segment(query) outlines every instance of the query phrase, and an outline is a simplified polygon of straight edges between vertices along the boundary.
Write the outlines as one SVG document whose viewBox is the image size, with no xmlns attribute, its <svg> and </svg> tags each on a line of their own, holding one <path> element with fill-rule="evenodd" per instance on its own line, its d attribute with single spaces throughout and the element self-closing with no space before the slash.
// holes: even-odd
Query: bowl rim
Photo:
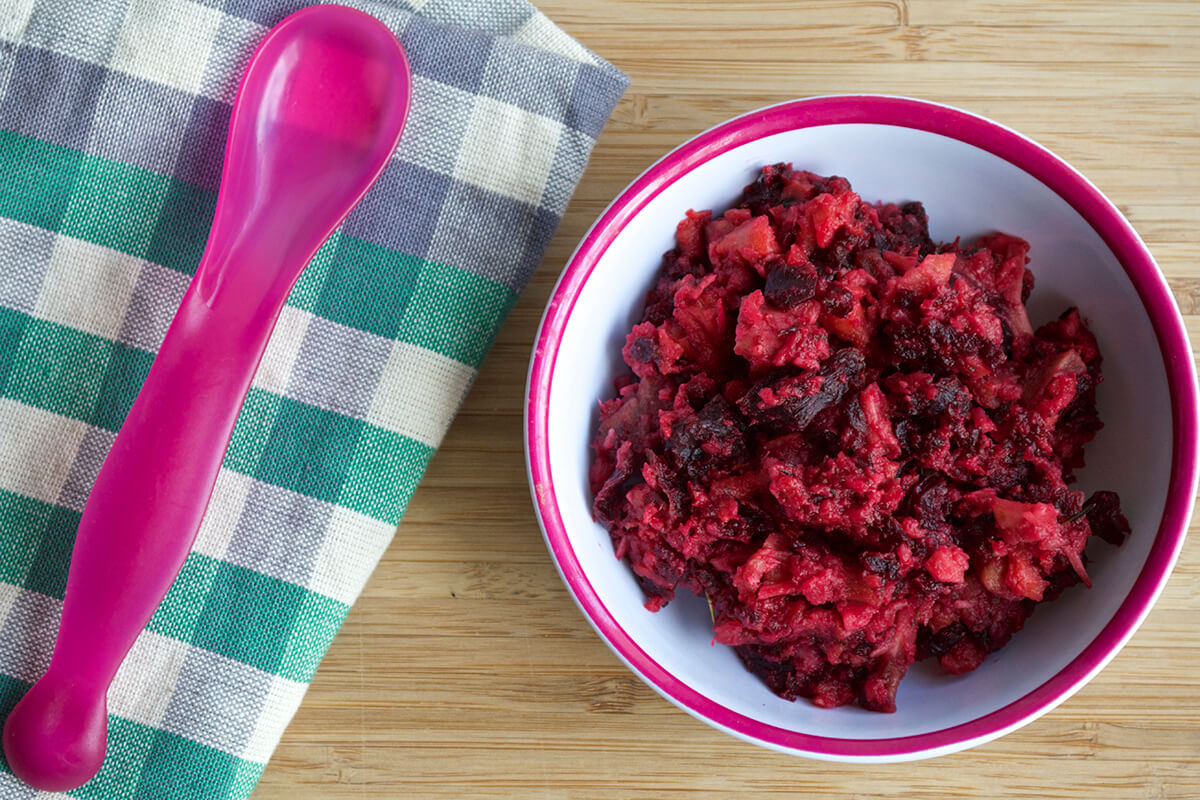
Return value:
<svg viewBox="0 0 1200 800">
<path fill-rule="evenodd" d="M 824 759 L 863 761 L 896 761 L 954 752 L 996 738 L 1037 718 L 1068 698 L 1104 667 L 1136 631 L 1160 594 L 1183 546 L 1199 478 L 1197 376 L 1183 320 L 1165 279 L 1144 242 L 1114 204 L 1084 176 L 1051 151 L 1019 133 L 986 117 L 942 104 L 900 96 L 864 94 L 822 96 L 789 101 L 751 111 L 697 134 L 654 163 L 617 196 L 591 227 L 566 264 L 544 312 L 531 357 L 525 404 L 525 447 L 531 492 L 539 523 L 558 570 L 585 616 L 614 652 L 651 687 L 691 715 L 743 739 L 778 750 Z M 1107 625 L 1068 665 L 1031 692 L 1001 708 L 964 723 L 916 735 L 881 739 L 843 739 L 803 733 L 761 722 L 711 700 L 655 662 L 613 618 L 590 583 L 571 547 L 555 494 L 547 434 L 552 377 L 564 329 L 582 289 L 605 251 L 625 225 L 665 188 L 701 164 L 733 148 L 764 137 L 797 129 L 840 124 L 869 124 L 901 127 L 934 133 L 978 147 L 1024 170 L 1066 201 L 1095 230 L 1123 266 L 1151 320 L 1164 363 L 1172 409 L 1172 462 L 1168 491 L 1155 541 L 1131 590 Z"/>
</svg>

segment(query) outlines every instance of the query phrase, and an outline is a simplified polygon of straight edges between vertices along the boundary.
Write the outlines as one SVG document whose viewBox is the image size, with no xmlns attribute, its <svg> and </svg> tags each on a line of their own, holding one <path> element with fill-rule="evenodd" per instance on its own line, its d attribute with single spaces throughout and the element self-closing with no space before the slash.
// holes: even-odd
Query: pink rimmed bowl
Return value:
<svg viewBox="0 0 1200 800">
<path fill-rule="evenodd" d="M 886 96 L 839 96 L 799 100 L 754 111 L 706 131 L 674 150 L 636 179 L 596 221 L 568 263 L 546 309 L 532 357 L 526 404 L 526 444 L 532 495 L 548 547 L 568 588 L 594 628 L 629 667 L 659 693 L 692 715 L 735 736 L 776 750 L 822 759 L 869 762 L 901 761 L 951 753 L 994 739 L 1050 711 L 1098 673 L 1134 633 L 1158 597 L 1181 550 L 1197 485 L 1197 391 L 1194 365 L 1180 313 L 1147 247 L 1113 204 L 1080 173 L 1032 140 L 985 118 L 939 104 Z M 627 565 L 616 560 L 607 532 L 592 519 L 587 475 L 598 400 L 613 396 L 612 379 L 625 370 L 619 351 L 686 209 L 726 208 L 763 165 L 781 161 L 822 174 L 845 175 L 864 200 L 923 201 L 935 240 L 971 236 L 998 229 L 1029 239 L 1036 287 L 1029 305 L 1035 325 L 1076 304 L 1090 321 L 1105 359 L 1105 380 L 1098 397 L 1105 428 L 1090 446 L 1079 488 L 1118 490 L 1134 533 L 1120 549 L 1095 541 L 1088 549 L 1093 589 L 1075 588 L 1037 610 L 1023 631 L 973 673 L 953 678 L 922 662 L 901 682 L 895 715 L 878 714 L 851 707 L 828 710 L 776 698 L 726 647 L 715 645 L 705 601 L 683 592 L 663 611 L 650 613 Z"/>
</svg>

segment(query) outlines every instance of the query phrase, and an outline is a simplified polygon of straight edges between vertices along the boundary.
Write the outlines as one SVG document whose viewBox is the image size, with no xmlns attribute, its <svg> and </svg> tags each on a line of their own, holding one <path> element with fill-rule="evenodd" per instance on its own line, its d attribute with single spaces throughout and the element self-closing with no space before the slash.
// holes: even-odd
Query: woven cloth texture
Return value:
<svg viewBox="0 0 1200 800">
<path fill-rule="evenodd" d="M 380 556 L 515 298 L 543 255 L 598 136 L 628 80 L 578 44 L 523 0 L 349 0 L 386 23 L 404 42 L 414 73 L 412 110 L 400 146 L 381 179 L 307 267 L 289 299 L 240 415 L 197 541 L 177 581 L 133 649 L 109 691 L 109 755 L 98 777 L 70 795 L 83 798 L 240 798 L 249 796 L 330 644 Z M 286 0 L 0 0 L 0 721 L 46 667 L 53 647 L 76 526 L 95 476 L 142 382 L 202 253 L 215 203 L 231 102 L 248 57 L 269 28 L 309 2 Z M 55 797 L 24 787 L 0 762 L 0 799 Z"/>
</svg>

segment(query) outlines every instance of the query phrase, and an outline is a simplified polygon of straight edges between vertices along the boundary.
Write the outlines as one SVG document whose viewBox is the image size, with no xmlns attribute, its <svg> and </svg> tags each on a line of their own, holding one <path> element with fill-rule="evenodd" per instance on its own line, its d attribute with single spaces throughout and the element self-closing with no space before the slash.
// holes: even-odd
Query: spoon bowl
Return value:
<svg viewBox="0 0 1200 800">
<path fill-rule="evenodd" d="M 16 777 L 43 791 L 68 791 L 90 780 L 102 765 L 106 748 L 106 692 L 123 660 L 177 576 L 194 542 L 239 412 L 284 302 L 305 265 L 380 175 L 396 148 L 409 108 L 412 78 L 403 49 L 392 33 L 374 17 L 346 7 L 323 4 L 294 13 L 271 30 L 252 56 L 234 102 L 217 205 L 206 250 L 146 379 L 100 471 L 81 518 L 71 562 L 58 637 L 48 671 L 15 707 L 5 724 L 2 747 Z"/>
<path fill-rule="evenodd" d="M 409 70 L 404 53 L 394 36 L 372 16 L 342 6 L 316 6 L 293 14 L 273 29 L 259 46 L 244 75 L 231 119 L 220 193 L 198 288 L 207 301 L 224 285 L 254 290 L 258 279 L 269 279 L 270 294 L 254 293 L 272 304 L 279 292 L 289 292 L 303 266 L 376 179 L 394 151 L 407 114 L 411 94 Z M 255 265 L 242 264 L 245 256 L 252 256 Z"/>
</svg>

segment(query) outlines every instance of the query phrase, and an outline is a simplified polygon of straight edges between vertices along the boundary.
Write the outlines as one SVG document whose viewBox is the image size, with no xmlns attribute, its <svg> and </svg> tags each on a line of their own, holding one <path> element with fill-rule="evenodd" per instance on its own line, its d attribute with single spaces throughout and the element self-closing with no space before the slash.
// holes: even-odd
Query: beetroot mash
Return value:
<svg viewBox="0 0 1200 800">
<path fill-rule="evenodd" d="M 934 657 L 947 673 L 967 673 L 1010 639 L 1036 607 L 1077 582 L 1089 585 L 1083 550 L 1091 534 L 1118 544 L 1130 530 L 1113 492 L 1087 497 L 1067 486 L 1084 462 L 1083 447 L 1101 426 L 1094 407 L 1102 360 L 1094 337 L 1073 307 L 1035 331 L 1023 305 L 1033 287 L 1024 240 L 997 232 L 968 247 L 933 243 L 921 204 L 864 203 L 843 178 L 817 176 L 782 164 L 768 167 L 724 215 L 690 211 L 677 227 L 675 248 L 665 254 L 661 274 L 622 352 L 632 373 L 617 379 L 618 397 L 602 404 L 591 473 L 595 516 L 610 531 L 618 557 L 628 559 L 652 611 L 663 607 L 680 587 L 707 597 L 714 617 L 715 641 L 735 647 L 743 662 L 777 694 L 830 708 L 855 701 L 870 710 L 894 712 L 897 684 L 914 660 Z"/>
</svg>

